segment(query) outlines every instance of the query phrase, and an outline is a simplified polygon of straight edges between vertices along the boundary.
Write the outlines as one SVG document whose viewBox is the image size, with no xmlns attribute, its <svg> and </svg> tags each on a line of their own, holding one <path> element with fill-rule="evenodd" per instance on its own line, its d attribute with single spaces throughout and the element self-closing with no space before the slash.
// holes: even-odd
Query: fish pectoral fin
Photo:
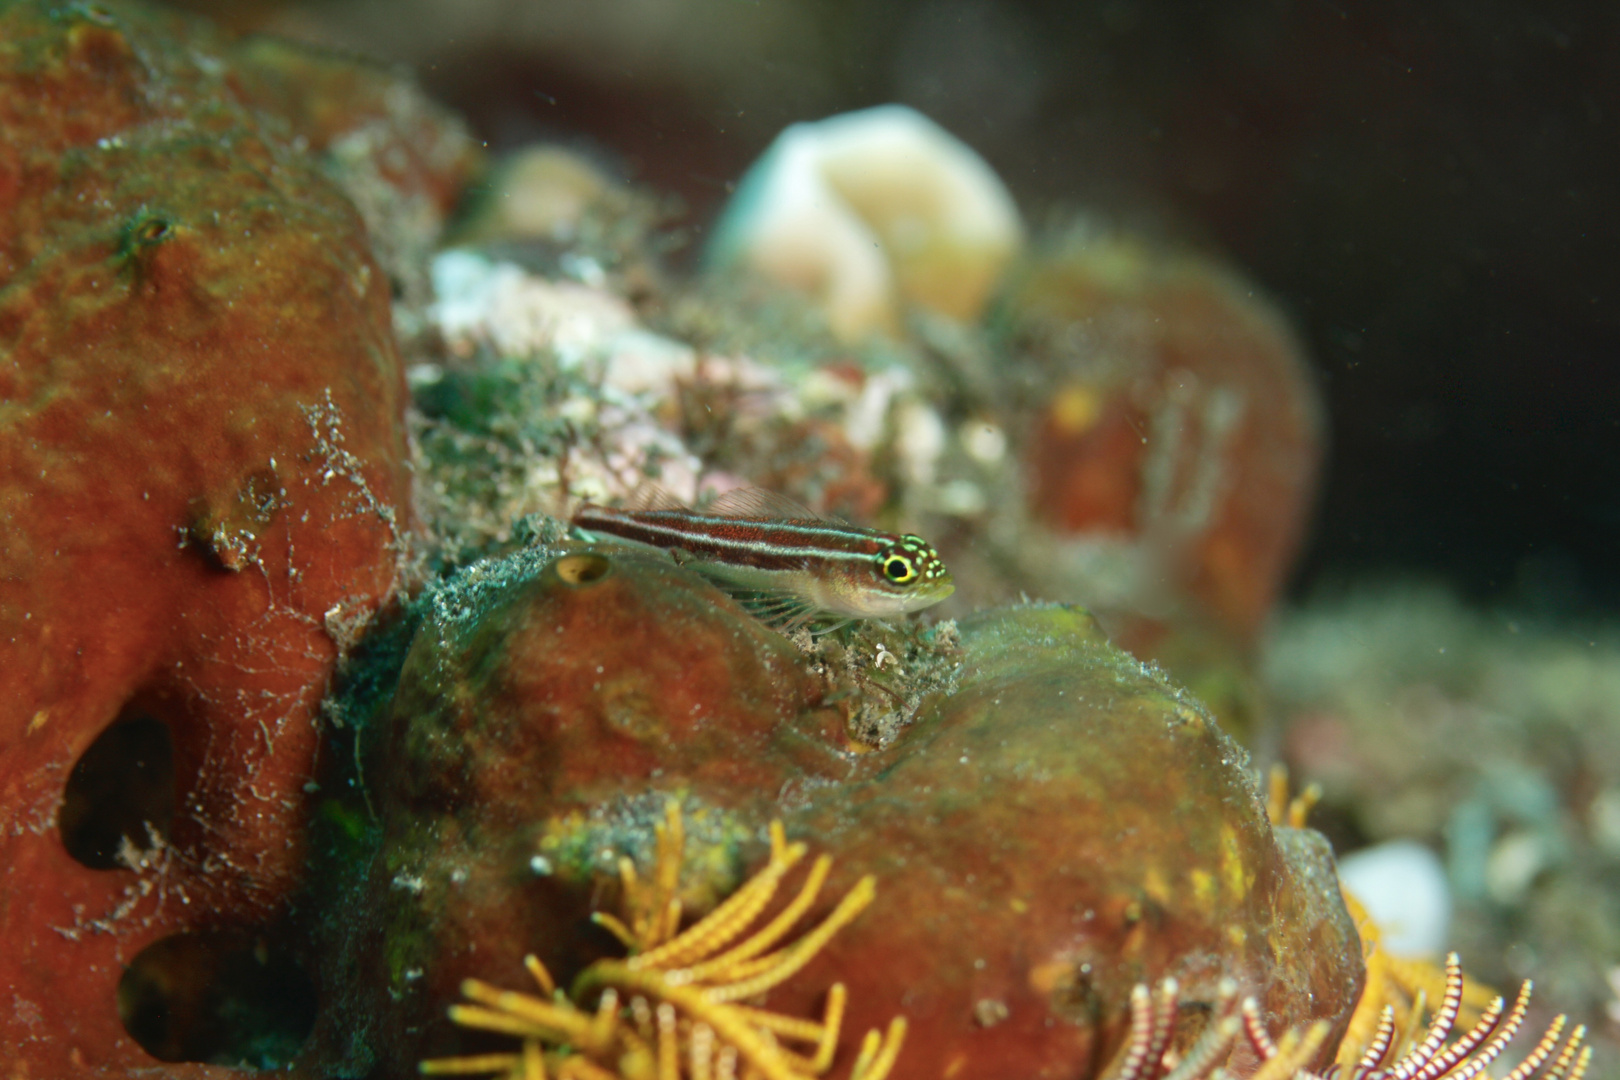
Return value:
<svg viewBox="0 0 1620 1080">
<path fill-rule="evenodd" d="M 794 598 L 785 599 L 754 601 L 739 601 L 743 607 L 757 618 L 772 625 L 784 622 L 797 622 L 802 621 L 814 615 L 814 609 L 808 604 Z"/>
<path fill-rule="evenodd" d="M 761 620 L 784 634 L 790 634 L 807 625 L 813 623 L 820 613 L 808 605 L 784 612 L 769 620 Z"/>
<path fill-rule="evenodd" d="M 683 553 L 687 560 L 682 565 L 700 575 L 726 593 L 752 616 L 773 627 L 791 626 L 795 628 L 817 618 L 822 612 L 814 603 L 792 588 L 776 587 L 775 583 L 725 563 L 693 557 L 690 553 Z M 681 557 L 672 552 L 678 563 Z"/>
<path fill-rule="evenodd" d="M 752 616 L 769 625 L 778 628 L 789 626 L 794 628 L 813 618 L 817 612 L 813 605 L 793 593 L 750 590 L 731 591 L 732 597 Z"/>
</svg>

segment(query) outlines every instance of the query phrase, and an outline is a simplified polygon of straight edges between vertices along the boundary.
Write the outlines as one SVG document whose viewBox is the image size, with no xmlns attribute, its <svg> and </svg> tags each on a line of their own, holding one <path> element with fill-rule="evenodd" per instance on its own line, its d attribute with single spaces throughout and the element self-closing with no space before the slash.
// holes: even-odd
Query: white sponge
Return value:
<svg viewBox="0 0 1620 1080">
<path fill-rule="evenodd" d="M 973 150 L 921 114 L 904 106 L 888 105 L 788 127 L 747 174 L 719 222 L 708 250 L 709 265 L 718 269 L 742 267 L 809 294 L 822 306 L 832 331 L 849 341 L 876 330 L 897 331 L 904 305 L 917 305 L 965 322 L 978 317 L 1004 269 L 1021 244 L 1023 231 L 1015 203 L 997 175 Z"/>
<path fill-rule="evenodd" d="M 1383 947 L 1394 957 L 1412 959 L 1434 959 L 1440 956 L 1447 943 L 1452 902 L 1445 872 L 1438 856 L 1424 845 L 1408 840 L 1394 840 L 1353 853 L 1339 862 L 1339 875 L 1343 886 L 1361 902 L 1378 928 Z"/>
</svg>

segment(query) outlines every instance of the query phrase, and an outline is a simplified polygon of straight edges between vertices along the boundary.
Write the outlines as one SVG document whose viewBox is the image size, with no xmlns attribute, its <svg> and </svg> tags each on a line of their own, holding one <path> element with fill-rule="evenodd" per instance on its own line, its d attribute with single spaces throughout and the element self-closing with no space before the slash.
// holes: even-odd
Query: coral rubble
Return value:
<svg viewBox="0 0 1620 1080">
<path fill-rule="evenodd" d="M 1 1036 L 13 1067 L 39 1075 L 123 1075 L 152 1061 L 121 1027 L 115 997 L 122 969 L 149 943 L 188 928 L 264 918 L 285 898 L 300 872 L 307 797 L 320 746 L 316 712 L 335 658 L 378 604 L 397 591 L 410 505 L 403 422 L 404 388 L 391 329 L 390 285 L 352 200 L 365 186 L 373 209 L 416 202 L 412 224 L 371 238 L 421 247 L 471 159 L 462 129 L 395 76 L 283 46 L 227 43 L 198 22 L 133 4 L 13 2 L 0 5 L 0 533 L 0 780 L 8 825 L 0 844 L 4 878 Z M 143 747 L 125 765 L 163 775 L 129 821 L 96 822 L 119 771 L 79 761 L 103 733 Z M 432 147 L 430 162 L 399 156 L 401 146 Z M 328 171 L 355 181 L 346 192 Z"/>
</svg>

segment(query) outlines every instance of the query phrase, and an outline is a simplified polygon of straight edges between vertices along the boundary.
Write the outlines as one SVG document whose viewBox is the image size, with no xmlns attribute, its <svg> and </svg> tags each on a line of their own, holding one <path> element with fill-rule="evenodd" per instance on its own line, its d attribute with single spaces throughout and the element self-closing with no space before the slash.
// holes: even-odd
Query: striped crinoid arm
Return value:
<svg viewBox="0 0 1620 1080">
<path fill-rule="evenodd" d="M 1453 952 L 1445 960 L 1445 985 L 1439 1005 L 1421 1039 L 1399 1040 L 1417 1043 L 1390 1063 L 1385 1060 L 1400 1045 L 1393 1037 L 1395 1025 L 1393 1008 L 1384 1007 L 1376 1032 L 1349 1074 L 1349 1080 L 1475 1080 L 1503 1055 L 1521 1029 L 1529 1007 L 1532 986 L 1527 980 L 1510 1009 L 1500 996 L 1486 1006 L 1471 1029 L 1454 1039 L 1456 1024 L 1465 1002 L 1464 978 L 1458 956 Z M 1592 1050 L 1584 1044 L 1585 1030 L 1578 1025 L 1565 1039 L 1566 1017 L 1558 1016 L 1530 1052 L 1506 1077 L 1510 1080 L 1579 1080 L 1588 1066 Z M 1259 1054 L 1265 1057 L 1260 1044 L 1267 1041 L 1256 1016 L 1244 1016 Z"/>
<path fill-rule="evenodd" d="M 1226 1076 L 1222 1067 L 1241 1030 L 1236 982 L 1224 978 L 1219 985 L 1216 1007 L 1208 1024 L 1184 1056 L 1178 1059 L 1170 1048 L 1180 999 L 1180 986 L 1175 978 L 1165 978 L 1154 991 L 1145 984 L 1136 985 L 1130 998 L 1130 1024 L 1127 1040 L 1105 1080 L 1201 1080 Z"/>
<path fill-rule="evenodd" d="M 1320 1080 L 1319 1074 L 1307 1069 L 1305 1064 L 1314 1059 L 1325 1041 L 1330 1027 L 1325 1021 L 1317 1021 L 1302 1032 L 1290 1028 L 1279 1040 L 1273 1040 L 1266 1029 L 1256 1000 L 1251 997 L 1243 1001 L 1241 1009 L 1243 1031 L 1251 1048 L 1261 1064 L 1253 1076 L 1267 1080 Z"/>
</svg>

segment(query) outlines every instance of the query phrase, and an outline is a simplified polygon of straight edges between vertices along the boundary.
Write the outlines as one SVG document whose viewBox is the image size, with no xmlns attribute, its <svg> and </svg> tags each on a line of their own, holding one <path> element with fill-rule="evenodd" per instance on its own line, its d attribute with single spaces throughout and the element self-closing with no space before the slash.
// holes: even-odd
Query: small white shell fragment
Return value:
<svg viewBox="0 0 1620 1080">
<path fill-rule="evenodd" d="M 999 463 L 1005 456 L 1007 449 L 1007 437 L 1000 425 L 984 420 L 970 420 L 962 425 L 959 434 L 964 448 L 970 457 L 983 464 L 992 465 Z"/>
<path fill-rule="evenodd" d="M 939 458 L 947 446 L 948 438 L 945 425 L 933 407 L 918 401 L 905 401 L 896 411 L 896 448 L 903 473 L 910 484 L 927 485 L 934 483 Z"/>
<path fill-rule="evenodd" d="M 1382 944 L 1393 957 L 1413 959 L 1433 959 L 1439 957 L 1447 945 L 1452 902 L 1445 872 L 1438 855 L 1422 844 L 1408 840 L 1394 840 L 1358 851 L 1340 860 L 1338 867 L 1342 885 L 1364 906 L 1378 928 Z"/>
<path fill-rule="evenodd" d="M 452 249 L 435 256 L 430 269 L 435 298 L 429 312 L 454 355 L 468 356 L 482 343 L 507 356 L 530 356 L 552 349 L 566 368 L 602 351 L 603 343 L 637 325 L 630 305 L 612 294 L 568 281 L 552 281 L 529 274 L 512 262 L 491 262 L 469 251 Z"/>
<path fill-rule="evenodd" d="M 744 267 L 815 297 L 835 334 L 850 341 L 879 330 L 896 331 L 904 305 L 918 305 L 962 321 L 977 319 L 1004 269 L 1022 244 L 1023 228 L 1012 197 L 996 174 L 971 148 L 916 111 L 903 106 L 887 105 L 788 127 L 746 175 L 718 224 L 707 255 L 714 269 Z"/>
</svg>

